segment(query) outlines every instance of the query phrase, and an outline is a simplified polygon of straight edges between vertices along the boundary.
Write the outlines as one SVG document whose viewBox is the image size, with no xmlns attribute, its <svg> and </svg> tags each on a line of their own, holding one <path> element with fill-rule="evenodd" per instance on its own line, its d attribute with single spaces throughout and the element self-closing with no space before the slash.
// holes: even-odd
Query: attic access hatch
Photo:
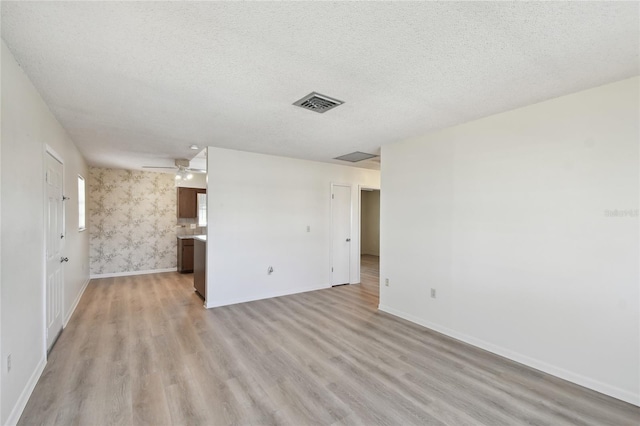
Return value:
<svg viewBox="0 0 640 426">
<path fill-rule="evenodd" d="M 378 157 L 377 155 L 361 152 L 357 151 L 355 152 L 336 157 L 333 159 L 344 161 L 353 162 L 353 163 L 362 161 L 373 158 Z"/>
<path fill-rule="evenodd" d="M 293 105 L 312 111 L 319 113 L 323 113 L 343 104 L 345 102 L 317 93 L 318 92 L 313 92 L 308 95 L 293 103 Z"/>
</svg>

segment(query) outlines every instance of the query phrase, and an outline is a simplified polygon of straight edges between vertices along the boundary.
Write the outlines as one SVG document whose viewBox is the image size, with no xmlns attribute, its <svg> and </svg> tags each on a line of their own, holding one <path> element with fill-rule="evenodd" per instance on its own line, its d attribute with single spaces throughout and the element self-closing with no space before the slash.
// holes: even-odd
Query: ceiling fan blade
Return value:
<svg viewBox="0 0 640 426">
<path fill-rule="evenodd" d="M 177 169 L 177 167 L 173 166 L 173 167 L 155 166 L 142 166 L 142 168 L 146 168 L 161 169 Z"/>
</svg>

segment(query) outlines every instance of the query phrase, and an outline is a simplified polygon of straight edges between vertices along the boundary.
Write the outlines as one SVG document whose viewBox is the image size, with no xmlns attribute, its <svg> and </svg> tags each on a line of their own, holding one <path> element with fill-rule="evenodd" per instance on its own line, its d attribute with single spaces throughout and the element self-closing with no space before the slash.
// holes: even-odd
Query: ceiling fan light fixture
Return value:
<svg viewBox="0 0 640 426">
<path fill-rule="evenodd" d="M 179 169 L 176 173 L 175 179 L 178 180 L 192 180 L 193 178 L 193 173 L 187 170 L 183 167 L 179 167 Z"/>
<path fill-rule="evenodd" d="M 185 159 L 175 159 L 175 166 L 168 167 L 166 166 L 142 166 L 143 169 L 169 169 L 174 170 L 176 174 L 175 179 L 178 180 L 189 180 L 193 179 L 195 173 L 201 174 L 200 173 L 206 174 L 206 169 L 192 168 L 190 166 L 190 161 Z"/>
</svg>

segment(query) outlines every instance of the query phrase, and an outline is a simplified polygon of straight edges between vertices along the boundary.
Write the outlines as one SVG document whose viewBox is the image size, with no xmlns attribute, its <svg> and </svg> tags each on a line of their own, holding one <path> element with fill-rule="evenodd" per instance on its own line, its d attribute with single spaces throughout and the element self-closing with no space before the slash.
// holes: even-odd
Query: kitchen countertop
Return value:
<svg viewBox="0 0 640 426">
<path fill-rule="evenodd" d="M 205 242 L 207 241 L 207 236 L 205 235 L 197 235 L 192 237 L 194 238 L 194 239 Z"/>
<path fill-rule="evenodd" d="M 199 237 L 205 237 L 205 241 L 206 239 L 206 235 L 180 235 L 176 237 L 179 239 L 193 239 Z"/>
</svg>

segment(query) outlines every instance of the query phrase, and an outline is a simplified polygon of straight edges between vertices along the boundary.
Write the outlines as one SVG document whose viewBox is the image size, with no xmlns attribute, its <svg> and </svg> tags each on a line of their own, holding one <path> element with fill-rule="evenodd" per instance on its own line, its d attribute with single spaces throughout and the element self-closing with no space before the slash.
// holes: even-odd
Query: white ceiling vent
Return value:
<svg viewBox="0 0 640 426">
<path fill-rule="evenodd" d="M 336 107 L 344 103 L 345 102 L 314 92 L 313 92 L 292 104 L 308 110 L 320 113 L 323 113 Z"/>
<path fill-rule="evenodd" d="M 344 161 L 353 162 L 357 162 L 377 157 L 377 155 L 361 152 L 358 151 L 356 152 L 351 153 L 337 157 L 333 159 Z"/>
</svg>

